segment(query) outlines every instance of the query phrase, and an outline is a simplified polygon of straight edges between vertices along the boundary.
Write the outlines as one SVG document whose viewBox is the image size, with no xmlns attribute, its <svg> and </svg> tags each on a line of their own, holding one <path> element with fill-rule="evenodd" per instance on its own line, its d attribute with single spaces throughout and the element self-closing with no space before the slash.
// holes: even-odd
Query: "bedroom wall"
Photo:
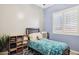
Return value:
<svg viewBox="0 0 79 59">
<path fill-rule="evenodd" d="M 78 5 L 74 4 L 57 4 L 55 5 L 54 5 L 48 8 L 44 9 L 44 15 L 45 21 L 44 19 L 45 23 L 44 21 L 45 27 L 45 31 L 49 32 L 50 34 L 50 39 L 64 42 L 68 43 L 71 49 L 77 51 L 79 51 L 79 46 L 78 48 L 79 42 L 79 36 L 73 36 L 69 35 L 68 37 L 68 35 L 54 34 L 52 32 L 52 13 L 58 11 L 68 8 L 73 7 Z"/>
<path fill-rule="evenodd" d="M 14 5 L 9 5 L 11 4 L 7 5 L 9 4 L 5 5 L 7 4 L 3 5 L 0 5 L 0 35 L 4 34 L 13 35 L 20 35 L 25 34 L 25 28 L 29 27 L 38 28 L 39 27 L 42 31 L 44 28 L 43 24 L 44 26 L 43 19 L 44 21 L 43 16 L 43 9 L 34 5 L 29 4 L 28 6 L 28 4 L 24 5 L 26 4 L 20 5 L 21 4 L 16 5 L 18 4 Z"/>
</svg>

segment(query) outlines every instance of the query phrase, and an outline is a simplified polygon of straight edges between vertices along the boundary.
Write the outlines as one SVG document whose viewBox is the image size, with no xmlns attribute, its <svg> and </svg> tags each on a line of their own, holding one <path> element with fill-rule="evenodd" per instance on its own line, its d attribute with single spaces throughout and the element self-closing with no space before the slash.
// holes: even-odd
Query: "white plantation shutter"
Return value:
<svg viewBox="0 0 79 59">
<path fill-rule="evenodd" d="M 75 8 L 70 8 L 65 10 L 54 13 L 53 14 L 53 33 L 60 34 L 64 34 L 75 35 L 79 35 L 79 7 L 73 7 Z"/>
<path fill-rule="evenodd" d="M 62 12 L 56 12 L 58 13 L 54 13 L 53 16 L 53 33 L 62 33 L 63 27 L 63 16 L 62 18 L 63 14 Z"/>
</svg>

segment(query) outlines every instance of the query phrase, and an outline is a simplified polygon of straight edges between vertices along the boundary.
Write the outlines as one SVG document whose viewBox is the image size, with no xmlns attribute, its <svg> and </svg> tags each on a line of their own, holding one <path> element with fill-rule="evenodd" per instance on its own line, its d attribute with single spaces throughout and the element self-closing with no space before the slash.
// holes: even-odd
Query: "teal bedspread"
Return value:
<svg viewBox="0 0 79 59">
<path fill-rule="evenodd" d="M 34 49 L 42 54 L 47 55 L 59 55 L 63 54 L 63 51 L 68 48 L 68 45 L 67 44 L 62 42 L 56 41 L 46 39 L 42 38 L 44 39 L 36 40 L 30 40 L 30 41 L 28 45 L 30 47 Z"/>
</svg>

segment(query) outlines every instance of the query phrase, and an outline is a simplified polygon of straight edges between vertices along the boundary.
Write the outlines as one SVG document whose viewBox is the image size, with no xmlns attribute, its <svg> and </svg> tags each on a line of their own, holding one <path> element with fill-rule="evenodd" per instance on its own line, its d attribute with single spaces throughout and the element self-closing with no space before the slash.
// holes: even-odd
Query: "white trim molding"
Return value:
<svg viewBox="0 0 79 59">
<path fill-rule="evenodd" d="M 79 53 L 79 51 L 71 50 L 70 51 L 70 52 L 78 55 Z"/>
</svg>

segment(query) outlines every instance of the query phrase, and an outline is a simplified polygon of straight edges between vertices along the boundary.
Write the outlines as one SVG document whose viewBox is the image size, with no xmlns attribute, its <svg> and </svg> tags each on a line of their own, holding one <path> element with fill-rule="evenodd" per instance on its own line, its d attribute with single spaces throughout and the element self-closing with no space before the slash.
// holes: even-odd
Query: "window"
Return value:
<svg viewBox="0 0 79 59">
<path fill-rule="evenodd" d="M 74 35 L 79 35 L 79 25 L 78 27 L 79 23 L 79 7 L 77 7 L 79 6 L 67 9 L 57 12 L 53 13 L 53 33 L 57 34 L 61 34 Z"/>
</svg>

